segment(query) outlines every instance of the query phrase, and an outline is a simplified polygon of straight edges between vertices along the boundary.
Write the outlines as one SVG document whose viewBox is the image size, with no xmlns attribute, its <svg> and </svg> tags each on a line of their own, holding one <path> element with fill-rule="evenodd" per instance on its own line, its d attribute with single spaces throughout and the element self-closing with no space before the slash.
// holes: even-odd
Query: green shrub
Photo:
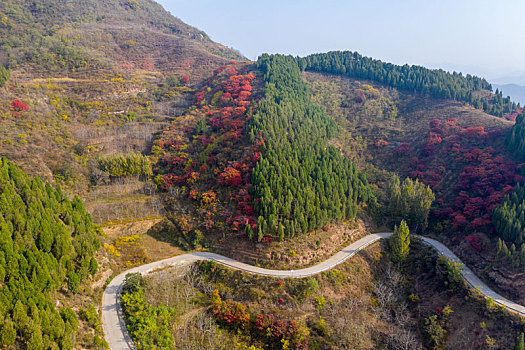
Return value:
<svg viewBox="0 0 525 350">
<path fill-rule="evenodd" d="M 5 67 L 1 66 L 0 67 L 0 87 L 3 87 L 10 77 L 10 72 Z"/>
<path fill-rule="evenodd" d="M 143 155 L 139 152 L 135 153 L 121 154 L 102 157 L 98 161 L 99 168 L 113 177 L 135 176 L 148 177 L 152 174 L 151 164 L 148 157 Z"/>
<path fill-rule="evenodd" d="M 445 280 L 445 285 L 450 289 L 455 289 L 459 288 L 462 284 L 463 279 L 461 274 L 462 268 L 462 264 L 457 261 L 452 261 L 447 258 L 441 255 L 436 262 L 436 269 L 438 274 L 442 276 Z"/>
</svg>

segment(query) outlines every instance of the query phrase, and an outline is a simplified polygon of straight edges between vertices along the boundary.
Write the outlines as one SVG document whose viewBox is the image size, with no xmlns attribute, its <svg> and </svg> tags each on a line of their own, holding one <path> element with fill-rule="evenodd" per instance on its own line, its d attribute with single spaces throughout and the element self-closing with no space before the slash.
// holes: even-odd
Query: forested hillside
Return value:
<svg viewBox="0 0 525 350">
<path fill-rule="evenodd" d="M 0 345 L 26 344 L 27 349 L 40 349 L 57 347 L 63 349 L 72 349 L 75 344 L 78 321 L 76 314 L 69 308 L 55 307 L 54 294 L 57 290 L 66 288 L 69 293 L 77 293 L 80 283 L 97 272 L 97 263 L 92 254 L 101 246 L 95 234 L 91 218 L 85 210 L 81 200 L 77 196 L 71 201 L 66 198 L 59 187 L 55 190 L 49 183 L 45 183 L 38 178 L 31 179 L 13 164 L 3 157 L 0 162 Z"/>
<path fill-rule="evenodd" d="M 511 101 L 510 97 L 503 97 L 500 91 L 491 95 L 492 87 L 485 79 L 469 75 L 464 76 L 460 73 L 451 73 L 441 70 L 432 70 L 421 66 L 409 65 L 400 66 L 363 56 L 356 52 L 347 51 L 343 52 L 338 51 L 312 55 L 302 58 L 298 58 L 298 62 L 302 70 L 314 71 L 327 73 L 344 75 L 354 78 L 372 80 L 396 88 L 407 90 L 440 98 L 453 99 L 460 101 L 467 102 L 476 108 L 481 109 L 487 113 L 501 117 L 512 114 L 519 109 L 519 105 Z"/>
<path fill-rule="evenodd" d="M 226 347 L 250 345 L 273 348 L 344 347 L 374 348 L 378 343 L 393 348 L 443 347 L 447 342 L 463 349 L 468 340 L 478 348 L 514 343 L 504 333 L 515 334 L 520 324 L 511 320 L 460 287 L 457 270 L 408 237 L 410 233 L 432 234 L 448 245 L 483 278 L 525 300 L 521 274 L 525 265 L 525 198 L 523 161 L 525 156 L 525 112 L 482 78 L 409 65 L 399 66 L 363 56 L 355 52 L 333 52 L 300 57 L 264 54 L 252 63 L 236 51 L 212 41 L 207 34 L 180 21 L 152 0 L 0 0 L 0 137 L 0 165 L 0 347 L 30 349 L 104 347 L 97 306 L 101 291 L 111 278 L 131 266 L 165 258 L 186 250 L 210 250 L 267 267 L 294 268 L 322 260 L 350 242 L 371 232 L 403 228 L 397 236 L 404 237 L 395 265 L 385 260 L 391 253 L 387 246 L 377 247 L 354 263 L 307 280 L 275 281 L 248 277 L 204 263 L 187 276 L 154 282 L 142 281 L 124 292 L 124 314 L 139 347 L 175 347 L 216 341 Z M 464 318 L 475 335 L 464 336 Z M 94 222 L 100 225 L 106 234 L 99 237 Z M 232 322 L 232 310 L 245 321 Z M 451 317 L 450 304 L 459 317 Z"/>
<path fill-rule="evenodd" d="M 333 221 L 356 218 L 358 202 L 374 203 L 374 199 L 368 186 L 366 175 L 358 173 L 355 163 L 341 156 L 340 151 L 334 147 L 328 145 L 328 140 L 336 136 L 337 130 L 334 120 L 329 117 L 318 107 L 313 104 L 302 79 L 297 61 L 293 57 L 278 55 L 262 55 L 258 61 L 258 67 L 264 74 L 265 83 L 264 96 L 254 117 L 251 132 L 252 138 L 264 143 L 263 154 L 252 174 L 254 195 L 259 199 L 254 207 L 259 214 L 258 224 L 259 238 L 265 233 L 284 235 L 290 237 L 316 229 Z"/>
</svg>

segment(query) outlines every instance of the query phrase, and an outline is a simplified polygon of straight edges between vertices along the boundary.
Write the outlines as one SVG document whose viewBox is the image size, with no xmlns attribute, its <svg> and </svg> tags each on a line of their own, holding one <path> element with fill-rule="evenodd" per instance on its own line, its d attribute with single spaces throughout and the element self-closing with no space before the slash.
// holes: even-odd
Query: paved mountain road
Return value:
<svg viewBox="0 0 525 350">
<path fill-rule="evenodd" d="M 102 322 L 106 340 L 111 350 L 123 350 L 136 349 L 127 332 L 120 305 L 120 294 L 126 274 L 131 273 L 140 273 L 145 275 L 155 270 L 173 266 L 190 264 L 199 260 L 210 260 L 235 269 L 266 276 L 285 278 L 295 278 L 311 276 L 330 269 L 346 260 L 361 250 L 380 239 L 389 237 L 392 233 L 375 233 L 364 237 L 357 241 L 352 243 L 328 259 L 316 265 L 298 270 L 272 270 L 249 265 L 211 252 L 197 252 L 180 255 L 127 270 L 115 277 L 106 288 L 103 294 L 102 305 Z M 471 287 L 477 289 L 485 296 L 492 299 L 498 304 L 514 312 L 525 315 L 525 307 L 508 300 L 495 292 L 479 279 L 468 267 L 464 266 L 462 270 L 462 276 Z M 444 245 L 437 241 L 426 237 L 420 237 L 426 244 L 433 247 L 440 255 L 461 263 L 460 259 Z"/>
</svg>

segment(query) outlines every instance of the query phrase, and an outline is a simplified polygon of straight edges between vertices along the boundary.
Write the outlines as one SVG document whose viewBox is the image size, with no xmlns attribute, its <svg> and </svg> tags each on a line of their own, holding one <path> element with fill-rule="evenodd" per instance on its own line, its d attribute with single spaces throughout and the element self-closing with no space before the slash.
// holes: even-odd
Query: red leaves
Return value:
<svg viewBox="0 0 525 350">
<path fill-rule="evenodd" d="M 189 81 L 189 77 L 186 75 L 181 78 L 181 82 L 184 84 L 187 84 Z"/>
<path fill-rule="evenodd" d="M 375 147 L 380 148 L 381 148 L 385 147 L 389 145 L 389 142 L 381 139 L 377 139 L 374 144 L 375 144 Z"/>
<path fill-rule="evenodd" d="M 16 112 L 27 111 L 29 110 L 28 106 L 23 103 L 19 100 L 13 100 L 11 104 L 12 109 Z"/>
<path fill-rule="evenodd" d="M 242 179 L 240 171 L 232 167 L 227 167 L 219 176 L 219 183 L 230 186 L 234 187 L 239 186 L 242 184 Z"/>
<path fill-rule="evenodd" d="M 201 104 L 204 99 L 204 93 L 202 92 L 198 92 L 196 95 L 196 104 L 199 105 Z"/>
<path fill-rule="evenodd" d="M 225 301 L 222 301 L 217 290 L 214 290 L 212 294 L 213 301 L 212 308 L 212 312 L 217 320 L 225 326 L 230 327 L 234 329 L 247 329 L 250 321 L 250 314 L 248 313 L 246 305 L 241 303 L 229 300 Z"/>
<path fill-rule="evenodd" d="M 210 78 L 207 85 L 195 93 L 194 97 L 198 108 L 194 110 L 200 122 L 180 130 L 165 129 L 162 140 L 156 141 L 163 156 L 159 162 L 160 166 L 169 173 L 162 178 L 163 189 L 167 189 L 171 186 L 190 186 L 195 189 L 189 195 L 201 206 L 202 224 L 209 230 L 220 228 L 219 223 L 229 225 L 230 230 L 244 234 L 247 223 L 255 228 L 253 201 L 247 191 L 252 170 L 260 157 L 259 148 L 255 145 L 247 144 L 247 124 L 256 105 L 252 100 L 252 82 L 256 77 L 252 74 L 241 75 L 230 65 L 224 65 L 214 70 L 214 77 Z M 219 190 L 219 186 L 229 186 L 230 190 Z M 213 214 L 205 217 L 202 208 Z M 214 98 L 220 94 L 220 99 Z"/>
<path fill-rule="evenodd" d="M 271 244 L 273 241 L 273 237 L 269 236 L 265 236 L 264 238 L 263 236 L 262 243 L 265 244 Z"/>
<path fill-rule="evenodd" d="M 437 133 L 433 132 L 429 132 L 428 135 L 427 140 L 427 144 L 432 145 L 440 144 L 442 141 L 442 139 Z"/>
<path fill-rule="evenodd" d="M 227 92 L 222 95 L 220 100 L 222 104 L 227 104 L 232 102 L 232 95 L 228 92 Z"/>
<path fill-rule="evenodd" d="M 460 171 L 454 190 L 457 194 L 453 200 L 453 207 L 434 211 L 435 214 L 443 218 L 449 218 L 456 229 L 465 229 L 472 230 L 481 229 L 491 224 L 490 216 L 493 208 L 501 201 L 502 197 L 512 189 L 512 185 L 522 178 L 517 172 L 516 164 L 506 159 L 499 150 L 503 147 L 497 143 L 501 138 L 493 137 L 493 133 L 487 133 L 483 127 L 474 127 L 462 128 L 457 125 L 455 119 L 450 119 L 443 123 L 437 119 L 430 121 L 430 129 L 425 143 L 421 151 L 423 161 L 416 158 L 412 159 L 410 176 L 421 179 L 435 190 L 439 190 L 442 179 L 451 163 Z M 439 205 L 444 205 L 442 200 Z"/>
<path fill-rule="evenodd" d="M 195 200 L 199 199 L 200 195 L 199 191 L 194 189 L 190 191 L 189 198 Z"/>
<path fill-rule="evenodd" d="M 308 338 L 302 338 L 299 334 L 299 327 L 298 323 L 292 320 L 287 320 L 277 319 L 271 314 L 258 314 L 255 319 L 253 326 L 254 330 L 258 332 L 264 338 L 270 338 L 266 342 L 272 341 L 278 344 L 279 349 L 285 339 L 290 341 L 293 346 L 292 348 L 299 349 L 307 349 L 308 345 Z M 282 304 L 285 301 L 280 299 L 278 299 L 278 303 Z"/>
<path fill-rule="evenodd" d="M 198 180 L 200 176 L 197 172 L 192 172 L 194 171 L 187 173 L 185 177 L 186 179 L 186 183 L 189 185 L 191 185 L 198 181 Z"/>
<path fill-rule="evenodd" d="M 409 144 L 405 142 L 404 142 L 394 151 L 395 156 L 399 156 L 408 154 L 409 148 Z"/>
<path fill-rule="evenodd" d="M 465 240 L 470 244 L 473 249 L 479 252 L 480 252 L 484 249 L 484 245 L 482 241 L 482 237 L 478 234 L 474 234 L 476 235 L 470 235 L 465 237 Z M 477 220 L 481 218 L 476 219 Z"/>
<path fill-rule="evenodd" d="M 416 178 L 419 179 L 423 179 L 425 175 L 424 173 L 420 171 L 415 170 L 411 172 L 410 173 L 410 177 L 416 179 Z"/>
<path fill-rule="evenodd" d="M 430 125 L 429 123 L 431 129 L 436 129 L 440 127 L 441 125 L 441 120 L 437 119 L 433 119 L 430 123 Z"/>
<path fill-rule="evenodd" d="M 236 107 L 234 110 L 234 114 L 236 117 L 240 117 L 244 115 L 246 111 L 246 108 L 241 106 L 242 107 Z"/>
<path fill-rule="evenodd" d="M 201 194 L 201 202 L 206 205 L 213 204 L 216 200 L 216 194 L 214 191 L 210 190 Z"/>
<path fill-rule="evenodd" d="M 486 133 L 483 126 L 479 126 L 481 127 L 469 127 L 465 129 L 462 130 L 461 135 L 470 138 L 480 138 L 484 137 L 488 135 L 487 131 Z"/>
<path fill-rule="evenodd" d="M 240 99 L 238 100 L 244 101 L 248 99 L 251 95 L 251 92 L 247 91 L 244 91 L 244 90 L 240 92 L 238 98 Z"/>
</svg>

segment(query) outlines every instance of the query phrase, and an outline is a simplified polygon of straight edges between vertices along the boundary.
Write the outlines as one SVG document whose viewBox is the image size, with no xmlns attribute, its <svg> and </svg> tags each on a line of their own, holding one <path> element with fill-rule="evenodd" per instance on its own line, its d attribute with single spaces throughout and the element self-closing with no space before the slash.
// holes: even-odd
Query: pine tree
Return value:
<svg viewBox="0 0 525 350">
<path fill-rule="evenodd" d="M 513 349 L 516 350 L 525 350 L 525 346 L 524 333 L 521 333 L 517 338 L 516 342 Z"/>
<path fill-rule="evenodd" d="M 281 242 L 284 241 L 285 237 L 284 227 L 283 227 L 282 223 L 279 223 L 278 227 L 278 231 L 279 239 Z"/>
<path fill-rule="evenodd" d="M 398 263 L 406 258 L 409 252 L 410 238 L 409 234 L 409 229 L 405 221 L 402 220 L 398 228 L 396 225 L 394 232 L 390 238 L 390 245 L 392 256 L 392 260 L 394 263 Z"/>
<path fill-rule="evenodd" d="M 259 242 L 262 241 L 262 240 L 264 236 L 264 227 L 265 221 L 263 217 L 261 216 L 259 216 L 257 226 L 257 239 Z"/>
<path fill-rule="evenodd" d="M 505 242 L 502 242 L 502 246 L 500 251 L 498 255 L 499 258 L 506 258 L 510 256 L 510 253 L 507 246 Z"/>
<path fill-rule="evenodd" d="M 250 223 L 247 223 L 245 228 L 245 232 L 248 238 L 248 239 L 252 240 L 254 237 L 254 233 L 252 227 Z"/>
</svg>

